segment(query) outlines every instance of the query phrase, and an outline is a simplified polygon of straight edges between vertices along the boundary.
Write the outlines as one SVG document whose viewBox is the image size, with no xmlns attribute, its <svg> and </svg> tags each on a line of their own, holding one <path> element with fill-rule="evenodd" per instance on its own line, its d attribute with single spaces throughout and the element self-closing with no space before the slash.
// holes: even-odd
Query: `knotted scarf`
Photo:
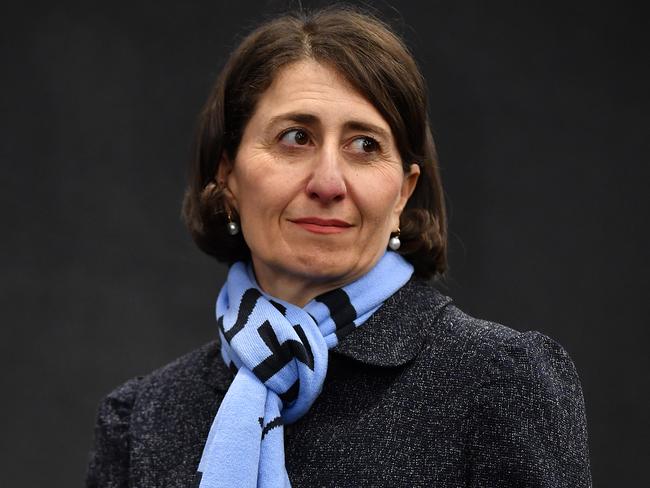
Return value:
<svg viewBox="0 0 650 488">
<path fill-rule="evenodd" d="M 307 412 L 321 391 L 327 370 L 329 349 L 337 345 L 343 337 L 362 324 L 393 294 L 409 280 L 414 268 L 398 254 L 388 250 L 380 260 L 366 275 L 347 285 L 320 295 L 302 308 L 267 295 L 257 285 L 251 265 L 239 262 L 231 266 L 227 279 L 217 298 L 216 311 L 223 361 L 237 373 L 219 408 L 209 432 L 197 473 L 199 488 L 231 487 L 244 488 L 287 488 L 291 486 L 285 466 L 283 425 L 294 422 Z"/>
</svg>

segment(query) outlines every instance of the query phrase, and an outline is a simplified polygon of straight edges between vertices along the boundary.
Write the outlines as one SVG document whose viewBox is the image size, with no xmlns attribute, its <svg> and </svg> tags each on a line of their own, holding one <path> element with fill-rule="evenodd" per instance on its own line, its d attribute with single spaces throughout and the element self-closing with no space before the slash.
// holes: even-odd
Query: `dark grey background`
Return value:
<svg viewBox="0 0 650 488">
<path fill-rule="evenodd" d="M 2 24 L 1 156 L 2 268 L 2 403 L 0 441 L 3 487 L 81 486 L 98 400 L 122 381 L 160 366 L 214 337 L 213 304 L 225 270 L 195 249 L 181 223 L 179 214 L 193 124 L 215 76 L 237 37 L 263 17 L 291 3 L 241 0 L 227 3 L 214 1 L 90 2 L 82 6 L 53 2 L 4 9 Z M 582 378 L 588 415 L 595 486 L 642 486 L 648 457 L 647 249 L 648 197 L 648 64 L 645 13 L 613 3 L 431 1 L 378 4 L 414 49 L 430 86 L 432 115 L 451 212 L 451 274 L 446 290 L 466 311 L 522 330 L 537 329 L 558 340 L 571 354 Z"/>
</svg>

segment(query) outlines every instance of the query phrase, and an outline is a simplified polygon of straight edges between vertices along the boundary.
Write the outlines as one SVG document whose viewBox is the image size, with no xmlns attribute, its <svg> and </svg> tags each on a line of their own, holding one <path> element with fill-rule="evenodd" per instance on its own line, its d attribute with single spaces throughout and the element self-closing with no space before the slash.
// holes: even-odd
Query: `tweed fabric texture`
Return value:
<svg viewBox="0 0 650 488">
<path fill-rule="evenodd" d="M 498 324 L 470 317 L 453 305 L 452 301 L 421 280 L 413 279 L 394 295 L 361 327 L 346 337 L 330 354 L 328 373 L 321 394 L 305 416 L 285 429 L 286 468 L 293 487 L 591 487 L 583 396 L 575 367 L 566 352 L 556 342 L 537 332 L 518 332 Z M 151 374 L 128 381 L 107 396 L 100 404 L 86 487 L 190 487 L 213 416 L 233 377 L 221 359 L 218 342 L 212 342 Z"/>
<path fill-rule="evenodd" d="M 399 254 L 388 250 L 371 270 L 355 281 L 317 296 L 302 308 L 264 293 L 256 282 L 252 264 L 239 261 L 232 265 L 217 300 L 216 311 L 222 357 L 226 365 L 238 371 L 220 406 L 210 430 L 197 472 L 198 488 L 240 487 L 263 488 L 291 488 L 285 467 L 284 444 L 284 424 L 290 424 L 305 414 L 320 394 L 326 376 L 329 350 L 354 329 L 362 325 L 381 305 L 386 299 L 402 287 L 413 275 L 413 266 Z"/>
</svg>

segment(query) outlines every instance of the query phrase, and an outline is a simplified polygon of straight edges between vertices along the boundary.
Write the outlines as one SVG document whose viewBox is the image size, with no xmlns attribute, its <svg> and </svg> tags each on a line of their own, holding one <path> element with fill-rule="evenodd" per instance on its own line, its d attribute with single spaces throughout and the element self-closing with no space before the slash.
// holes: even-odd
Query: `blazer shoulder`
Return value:
<svg viewBox="0 0 650 488">
<path fill-rule="evenodd" d="M 148 390 L 161 388 L 166 389 L 188 382 L 194 382 L 202 379 L 215 382 L 217 387 L 221 381 L 226 382 L 230 376 L 230 372 L 219 358 L 219 341 L 212 341 L 179 357 L 167 364 L 147 374 L 134 377 L 126 381 L 109 392 L 100 402 L 97 414 L 97 427 L 113 424 L 127 424 L 131 410 L 140 396 Z"/>
<path fill-rule="evenodd" d="M 555 369 L 568 370 L 575 375 L 575 367 L 566 350 L 557 342 L 541 332 L 535 331 L 519 331 L 499 323 L 474 317 L 462 311 L 453 304 L 449 304 L 436 318 L 436 324 L 431 329 L 431 338 L 435 340 L 444 340 L 458 343 L 466 350 L 474 352 L 470 356 L 484 368 L 484 373 L 489 375 L 504 370 L 509 371 L 518 362 L 524 361 L 532 365 L 538 365 L 545 372 L 549 372 Z"/>
<path fill-rule="evenodd" d="M 491 321 L 474 317 L 466 313 L 456 306 L 451 298 L 443 294 L 433 285 L 423 280 L 414 279 L 405 286 L 394 307 L 399 310 L 403 320 L 416 325 L 417 330 L 424 335 L 429 344 L 441 343 L 446 347 L 459 347 L 474 351 L 476 354 L 491 355 L 508 347 L 508 343 L 529 340 L 536 340 L 533 336 L 540 333 L 522 333 L 504 325 Z"/>
<path fill-rule="evenodd" d="M 546 335 L 537 331 L 519 331 L 499 323 L 471 316 L 460 309 L 447 297 L 426 282 L 416 282 L 411 285 L 408 299 L 403 302 L 413 309 L 407 313 L 416 317 L 409 320 L 425 331 L 424 347 L 419 355 L 421 364 L 432 371 L 441 368 L 463 373 L 463 381 L 467 387 L 480 388 L 480 384 L 500 380 L 507 382 L 517 381 L 555 389 L 557 394 L 561 390 L 575 397 L 582 395 L 578 375 L 574 364 L 566 350 L 558 343 Z"/>
<path fill-rule="evenodd" d="M 469 476 L 471 486 L 504 486 L 514 477 L 527 486 L 588 487 L 591 483 L 584 398 L 575 365 L 563 347 L 551 338 L 537 331 L 520 332 L 500 324 L 472 317 L 453 306 L 445 308 L 438 318 L 437 341 L 455 345 L 458 362 L 453 364 L 454 371 L 461 370 L 464 376 L 471 378 L 467 438 L 468 454 L 472 461 Z"/>
<path fill-rule="evenodd" d="M 133 407 L 139 390 L 141 377 L 137 377 L 129 380 L 118 387 L 103 398 L 98 407 L 94 432 L 94 443 L 90 452 L 86 474 L 86 488 L 92 488 L 106 486 L 127 486 L 129 467 L 130 430 Z"/>
<path fill-rule="evenodd" d="M 465 392 L 463 397 L 467 410 L 467 438 L 468 454 L 471 459 L 470 486 L 506 486 L 513 476 L 528 486 L 587 487 L 591 485 L 584 399 L 580 382 L 574 363 L 564 348 L 551 338 L 537 331 L 521 332 L 498 323 L 473 317 L 450 303 L 435 318 L 429 319 L 428 340 L 424 355 L 429 377 L 442 377 Z"/>
<path fill-rule="evenodd" d="M 141 481 L 156 475 L 152 463 L 167 466 L 174 466 L 174 460 L 179 457 L 178 438 L 202 439 L 206 426 L 211 421 L 212 405 L 217 395 L 216 391 L 226 389 L 231 377 L 230 371 L 220 359 L 218 341 L 213 341 L 184 355 L 146 375 L 132 378 L 116 388 L 102 399 L 97 412 L 94 443 L 90 456 L 86 477 L 86 487 L 117 486 L 159 486 L 155 483 Z M 186 416 L 179 422 L 169 415 L 170 410 Z M 156 456 L 146 454 L 156 451 Z"/>
<path fill-rule="evenodd" d="M 204 382 L 209 386 L 219 389 L 227 388 L 231 378 L 231 373 L 221 359 L 219 342 L 215 340 L 179 357 L 165 365 L 140 378 L 142 389 L 154 388 L 158 390 L 177 387 L 181 389 L 189 383 Z"/>
<path fill-rule="evenodd" d="M 111 391 L 101 399 L 97 410 L 96 427 L 96 436 L 106 437 L 106 433 L 126 433 L 129 427 L 131 414 L 144 396 L 149 402 L 152 396 L 160 395 L 165 396 L 176 391 L 181 392 L 189 387 L 191 383 L 204 382 L 217 389 L 226 389 L 232 375 L 219 356 L 219 341 L 212 341 L 194 350 L 147 374 L 134 377 L 126 381 Z"/>
</svg>

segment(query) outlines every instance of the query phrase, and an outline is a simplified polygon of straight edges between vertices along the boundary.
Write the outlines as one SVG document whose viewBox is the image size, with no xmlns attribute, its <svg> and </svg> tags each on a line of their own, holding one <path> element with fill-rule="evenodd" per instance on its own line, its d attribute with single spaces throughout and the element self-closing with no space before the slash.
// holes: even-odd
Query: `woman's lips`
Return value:
<svg viewBox="0 0 650 488">
<path fill-rule="evenodd" d="M 290 219 L 290 221 L 298 225 L 309 232 L 320 234 L 334 234 L 343 232 L 353 226 L 350 223 L 336 219 L 325 219 L 314 217 L 305 217 L 307 218 L 294 219 Z"/>
</svg>

